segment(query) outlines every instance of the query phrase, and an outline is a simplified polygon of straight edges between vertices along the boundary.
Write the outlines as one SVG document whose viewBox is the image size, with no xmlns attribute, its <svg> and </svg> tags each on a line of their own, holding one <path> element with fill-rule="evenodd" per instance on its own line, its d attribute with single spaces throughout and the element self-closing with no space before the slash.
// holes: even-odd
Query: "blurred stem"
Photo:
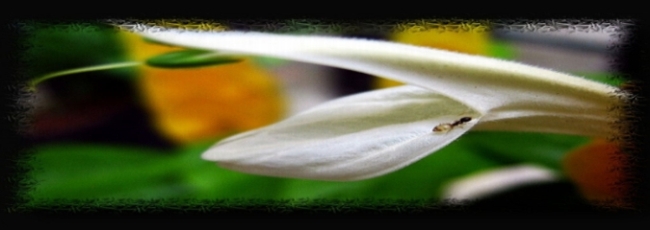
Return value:
<svg viewBox="0 0 650 230">
<path fill-rule="evenodd" d="M 116 63 L 100 65 L 93 66 L 66 70 L 56 72 L 45 75 L 34 79 L 29 82 L 29 91 L 35 91 L 36 85 L 46 80 L 57 77 L 74 74 L 85 72 L 89 72 L 96 71 L 111 69 L 130 67 L 137 66 L 143 64 L 142 62 L 124 62 L 120 63 Z"/>
</svg>

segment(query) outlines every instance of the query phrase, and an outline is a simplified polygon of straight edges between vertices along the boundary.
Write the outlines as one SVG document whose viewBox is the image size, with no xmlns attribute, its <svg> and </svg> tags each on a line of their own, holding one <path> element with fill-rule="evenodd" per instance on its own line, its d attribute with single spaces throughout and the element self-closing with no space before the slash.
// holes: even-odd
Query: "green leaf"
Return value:
<svg viewBox="0 0 650 230">
<path fill-rule="evenodd" d="M 577 147 L 589 142 L 589 138 L 584 136 L 553 134 L 529 133 L 505 132 L 470 132 L 462 138 L 478 153 L 485 157 L 503 162 L 509 164 L 531 163 L 536 164 L 560 171 L 561 169 L 561 161 L 565 154 Z"/>
<path fill-rule="evenodd" d="M 175 157 L 164 152 L 141 148 L 92 144 L 54 144 L 35 147 L 35 155 L 30 163 L 34 170 L 27 175 L 36 183 L 27 194 L 34 199 L 51 199 L 124 198 L 159 198 L 171 196 L 168 192 L 178 184 L 177 168 L 179 167 L 175 162 Z M 150 188 L 156 188 L 157 192 L 144 192 L 153 190 Z"/>
<path fill-rule="evenodd" d="M 198 50 L 188 49 L 190 50 L 173 51 L 150 58 L 145 63 L 153 67 L 166 68 L 177 68 L 200 67 L 215 65 L 232 63 L 241 61 L 241 59 L 217 53 L 213 51 Z"/>
<path fill-rule="evenodd" d="M 85 23 L 81 24 L 75 23 L 65 24 L 29 22 L 23 42 L 27 48 L 21 57 L 24 59 L 26 74 L 30 77 L 34 77 L 41 76 L 56 72 L 92 66 L 104 65 L 107 63 L 119 63 L 129 61 L 124 45 L 113 27 L 101 24 L 91 23 Z M 121 69 L 108 70 L 109 74 L 127 79 L 131 79 L 135 74 L 131 69 Z"/>
<path fill-rule="evenodd" d="M 29 86 L 30 90 L 35 90 L 36 85 L 44 81 L 54 78 L 63 76 L 76 74 L 97 71 L 107 70 L 111 70 L 130 67 L 134 67 L 139 65 L 142 63 L 134 62 L 123 62 L 119 63 L 111 63 L 103 65 L 91 66 L 85 67 L 66 70 L 51 73 L 38 77 L 34 78 L 29 82 Z"/>
<path fill-rule="evenodd" d="M 153 39 L 147 38 L 143 38 L 143 41 L 151 44 L 161 45 L 165 46 L 174 47 L 179 47 L 172 44 L 161 42 Z"/>
</svg>

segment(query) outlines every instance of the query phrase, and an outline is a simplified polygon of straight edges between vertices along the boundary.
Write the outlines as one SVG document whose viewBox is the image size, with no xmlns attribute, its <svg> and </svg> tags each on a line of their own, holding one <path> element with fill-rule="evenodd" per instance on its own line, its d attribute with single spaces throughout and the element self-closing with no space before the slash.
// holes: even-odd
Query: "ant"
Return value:
<svg viewBox="0 0 650 230">
<path fill-rule="evenodd" d="M 471 121 L 473 119 L 470 117 L 462 117 L 462 118 L 450 124 L 451 123 L 443 123 L 438 125 L 434 127 L 432 131 L 435 132 L 447 132 L 453 128 L 464 123 Z"/>
</svg>

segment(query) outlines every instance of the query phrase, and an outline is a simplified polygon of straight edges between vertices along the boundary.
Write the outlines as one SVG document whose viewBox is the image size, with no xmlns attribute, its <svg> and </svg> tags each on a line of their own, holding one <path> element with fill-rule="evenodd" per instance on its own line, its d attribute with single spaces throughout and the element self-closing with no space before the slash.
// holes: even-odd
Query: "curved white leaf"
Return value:
<svg viewBox="0 0 650 230">
<path fill-rule="evenodd" d="M 609 124 L 615 119 L 609 110 L 621 99 L 614 95 L 615 88 L 566 74 L 513 62 L 382 41 L 318 36 L 268 34 L 249 32 L 194 32 L 169 30 L 141 33 L 146 37 L 163 42 L 193 48 L 281 58 L 348 69 L 385 77 L 423 87 L 407 86 L 355 95 L 328 103 L 271 126 L 234 136 L 215 145 L 202 156 L 206 159 L 218 162 L 224 167 L 245 172 L 276 176 L 331 180 L 356 180 L 380 175 L 399 169 L 443 147 L 473 127 L 477 129 L 550 132 L 598 136 L 612 135 L 614 131 Z M 430 129 L 439 124 L 453 122 L 464 116 L 472 117 L 471 121 L 444 134 L 435 133 Z"/>
<path fill-rule="evenodd" d="M 264 175 L 329 180 L 356 180 L 376 176 L 396 170 L 418 160 L 450 143 L 471 128 L 480 119 L 480 115 L 463 104 L 429 90 L 413 86 L 404 86 L 358 94 L 331 101 L 270 126 L 237 135 L 222 141 L 204 153 L 203 159 L 220 162 L 220 166 L 235 170 Z M 446 132 L 432 132 L 433 128 L 442 123 L 451 123 L 465 116 L 474 118 L 470 121 L 455 127 Z"/>
<path fill-rule="evenodd" d="M 300 35 L 286 35 L 249 32 L 197 32 L 169 30 L 141 32 L 144 36 L 167 43 L 188 47 L 281 58 L 348 69 L 385 77 L 430 89 L 457 100 L 487 116 L 485 121 L 493 121 L 482 129 L 497 129 L 552 132 L 596 136 L 609 136 L 614 134 L 615 130 L 609 128 L 614 117 L 609 111 L 621 100 L 614 95 L 616 88 L 567 74 L 513 62 L 434 49 L 382 41 L 335 37 Z M 575 114 L 586 114 L 592 116 L 584 116 Z"/>
</svg>

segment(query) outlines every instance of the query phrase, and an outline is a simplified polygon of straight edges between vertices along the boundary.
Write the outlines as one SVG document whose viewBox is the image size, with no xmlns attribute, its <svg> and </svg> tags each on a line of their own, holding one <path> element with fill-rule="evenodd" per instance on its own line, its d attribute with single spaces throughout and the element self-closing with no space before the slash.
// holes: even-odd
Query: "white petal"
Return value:
<svg viewBox="0 0 650 230">
<path fill-rule="evenodd" d="M 318 36 L 284 35 L 244 32 L 183 32 L 171 31 L 143 32 L 149 38 L 163 42 L 193 48 L 273 57 L 343 68 L 385 77 L 423 87 L 429 90 L 410 87 L 372 92 L 334 101 L 269 127 L 237 135 L 219 143 L 205 153 L 203 157 L 208 160 L 218 161 L 224 167 L 246 172 L 276 176 L 331 180 L 355 180 L 381 175 L 403 167 L 446 145 L 475 125 L 477 129 L 552 132 L 599 136 L 613 135 L 615 130 L 609 127 L 615 118 L 609 110 L 620 102 L 620 97 L 614 96 L 615 88 L 566 74 L 513 62 L 382 41 Z M 445 134 L 432 133 L 431 129 L 438 124 L 452 122 L 464 116 L 471 116 L 474 120 Z"/>
<path fill-rule="evenodd" d="M 480 118 L 480 114 L 462 104 L 429 90 L 413 86 L 403 86 L 360 94 L 339 99 L 323 104 L 274 125 L 236 135 L 218 143 L 202 155 L 204 159 L 219 162 L 222 167 L 250 173 L 275 176 L 327 180 L 359 180 L 388 173 L 410 164 L 447 145 L 475 125 Z M 433 128 L 441 123 L 450 123 L 466 116 L 473 117 L 471 121 L 441 133 L 433 132 Z"/>
<path fill-rule="evenodd" d="M 471 175 L 458 179 L 447 185 L 442 197 L 444 199 L 470 200 L 477 199 L 493 194 L 522 186 L 545 182 L 557 181 L 560 177 L 553 171 L 536 165 L 520 165 L 515 166 L 486 171 Z"/>
<path fill-rule="evenodd" d="M 621 100 L 613 95 L 616 88 L 566 74 L 513 62 L 434 49 L 382 41 L 333 37 L 300 35 L 285 35 L 248 32 L 195 32 L 170 30 L 168 31 L 149 31 L 141 32 L 144 36 L 167 43 L 188 47 L 281 58 L 348 69 L 385 77 L 430 89 L 462 102 L 477 111 L 488 116 L 485 121 L 491 121 L 490 125 L 483 126 L 484 129 L 498 129 L 554 132 L 598 136 L 608 136 L 614 134 L 614 129 L 596 127 L 611 127 L 614 117 L 610 110 Z M 575 114 L 585 114 L 590 116 L 580 116 Z"/>
</svg>

